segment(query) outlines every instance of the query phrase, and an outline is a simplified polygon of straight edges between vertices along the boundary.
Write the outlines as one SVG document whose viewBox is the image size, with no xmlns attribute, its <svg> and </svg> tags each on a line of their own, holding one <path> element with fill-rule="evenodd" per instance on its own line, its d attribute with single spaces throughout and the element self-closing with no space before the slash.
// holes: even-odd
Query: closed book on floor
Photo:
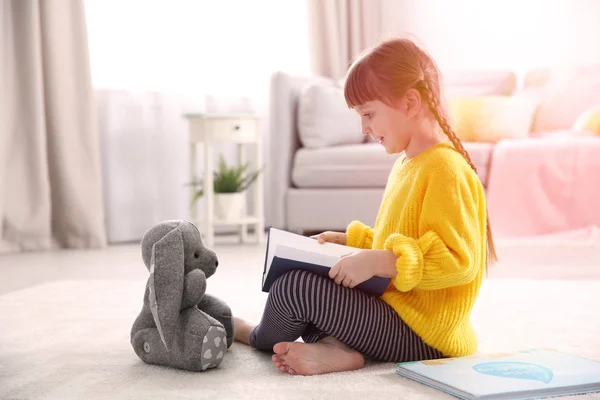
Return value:
<svg viewBox="0 0 600 400">
<path fill-rule="evenodd" d="M 315 239 L 271 227 L 268 232 L 262 286 L 263 292 L 268 292 L 275 280 L 287 272 L 294 270 L 304 270 L 327 278 L 331 268 L 337 263 L 341 256 L 361 250 L 356 248 L 332 243 L 320 243 Z M 374 277 L 358 285 L 354 288 L 374 296 L 381 296 L 390 282 L 390 278 Z"/>
<path fill-rule="evenodd" d="M 467 357 L 416 362 L 398 363 L 395 371 L 400 375 L 462 399 L 533 399 L 582 394 L 600 391 L 600 362 L 550 349 L 532 349 L 512 353 L 475 355 Z"/>
</svg>

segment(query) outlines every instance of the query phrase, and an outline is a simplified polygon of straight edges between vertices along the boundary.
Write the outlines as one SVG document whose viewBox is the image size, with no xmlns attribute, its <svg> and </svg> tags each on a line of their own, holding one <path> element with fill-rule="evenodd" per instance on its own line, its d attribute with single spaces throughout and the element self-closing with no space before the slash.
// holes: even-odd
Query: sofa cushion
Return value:
<svg viewBox="0 0 600 400">
<path fill-rule="evenodd" d="M 364 144 L 337 146 L 315 149 L 300 148 L 295 154 L 292 172 L 292 181 L 295 186 L 301 188 L 378 188 L 385 187 L 389 173 L 394 163 L 400 155 L 388 155 L 379 143 L 366 143 Z M 478 171 L 479 176 L 483 184 L 487 186 L 487 177 L 493 144 L 489 143 L 468 143 L 464 145 Z"/>
<path fill-rule="evenodd" d="M 535 117 L 532 128 L 534 136 L 541 132 L 570 129 L 582 113 L 591 107 L 600 103 L 600 65 L 590 65 L 561 70 L 551 71 L 546 85 L 543 89 L 543 96 Z"/>
<path fill-rule="evenodd" d="M 576 132 L 588 132 L 592 134 L 600 135 L 600 102 L 596 105 L 591 107 L 583 112 L 577 119 L 574 124 L 573 129 Z"/>
<path fill-rule="evenodd" d="M 316 149 L 300 148 L 295 155 L 292 176 L 292 181 L 295 186 L 306 188 L 321 188 L 326 187 L 331 188 L 384 187 L 390 170 L 399 155 L 388 155 L 379 143 L 365 143 L 359 144 L 327 147 Z"/>
<path fill-rule="evenodd" d="M 365 138 L 362 133 L 360 119 L 357 113 L 348 107 L 344 99 L 343 86 L 331 79 L 323 77 L 314 77 L 306 83 L 299 98 L 297 126 L 299 139 L 303 147 L 312 149 L 338 145 L 356 144 L 364 142 Z"/>
<path fill-rule="evenodd" d="M 449 107 L 451 124 L 462 141 L 477 142 L 486 142 L 495 143 L 503 139 L 528 138 L 530 129 L 536 109 L 537 103 L 534 99 L 524 96 L 475 96 L 471 97 L 456 97 L 449 100 Z"/>
</svg>

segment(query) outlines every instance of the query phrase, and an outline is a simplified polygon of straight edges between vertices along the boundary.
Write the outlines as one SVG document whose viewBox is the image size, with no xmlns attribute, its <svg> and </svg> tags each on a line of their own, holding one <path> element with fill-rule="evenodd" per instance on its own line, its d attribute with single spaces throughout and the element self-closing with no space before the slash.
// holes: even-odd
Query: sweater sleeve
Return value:
<svg viewBox="0 0 600 400">
<path fill-rule="evenodd" d="M 364 249 L 372 249 L 373 234 L 374 235 L 373 229 L 365 224 L 359 221 L 352 221 L 348 226 L 346 230 L 347 240 L 346 244 L 349 246 Z"/>
<path fill-rule="evenodd" d="M 454 174 L 442 173 L 432 177 L 425 190 L 418 230 L 422 235 L 417 239 L 395 233 L 388 236 L 385 241 L 384 248 L 393 252 L 398 258 L 396 263 L 397 274 L 393 280 L 395 287 L 400 291 L 409 291 L 414 288 L 426 290 L 437 290 L 469 283 L 477 276 L 485 262 L 485 233 L 486 214 L 483 193 L 475 179 L 460 178 Z"/>
</svg>

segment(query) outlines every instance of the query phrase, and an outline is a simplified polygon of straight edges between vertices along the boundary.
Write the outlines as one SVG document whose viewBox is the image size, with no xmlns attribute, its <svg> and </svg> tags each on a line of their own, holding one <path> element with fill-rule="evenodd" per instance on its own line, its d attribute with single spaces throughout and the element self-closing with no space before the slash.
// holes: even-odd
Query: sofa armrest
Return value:
<svg viewBox="0 0 600 400">
<path fill-rule="evenodd" d="M 266 168 L 265 213 L 266 225 L 282 229 L 287 229 L 287 193 L 292 184 L 292 166 L 295 152 L 301 147 L 297 129 L 297 115 L 298 101 L 302 88 L 309 78 L 300 76 L 294 76 L 278 71 L 271 76 L 270 87 L 268 143 L 269 163 Z"/>
</svg>

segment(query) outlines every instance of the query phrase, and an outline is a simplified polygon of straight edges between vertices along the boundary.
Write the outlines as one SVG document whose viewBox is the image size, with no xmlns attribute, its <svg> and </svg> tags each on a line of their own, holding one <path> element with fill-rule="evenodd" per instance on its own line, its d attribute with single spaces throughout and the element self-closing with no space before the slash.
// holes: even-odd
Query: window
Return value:
<svg viewBox="0 0 600 400">
<path fill-rule="evenodd" d="M 271 73 L 277 69 L 296 74 L 309 74 L 309 66 L 306 0 L 300 0 L 112 0 L 86 0 L 86 8 L 93 84 L 96 88 L 158 90 L 225 96 L 252 96 L 259 91 L 264 93 Z"/>
</svg>

